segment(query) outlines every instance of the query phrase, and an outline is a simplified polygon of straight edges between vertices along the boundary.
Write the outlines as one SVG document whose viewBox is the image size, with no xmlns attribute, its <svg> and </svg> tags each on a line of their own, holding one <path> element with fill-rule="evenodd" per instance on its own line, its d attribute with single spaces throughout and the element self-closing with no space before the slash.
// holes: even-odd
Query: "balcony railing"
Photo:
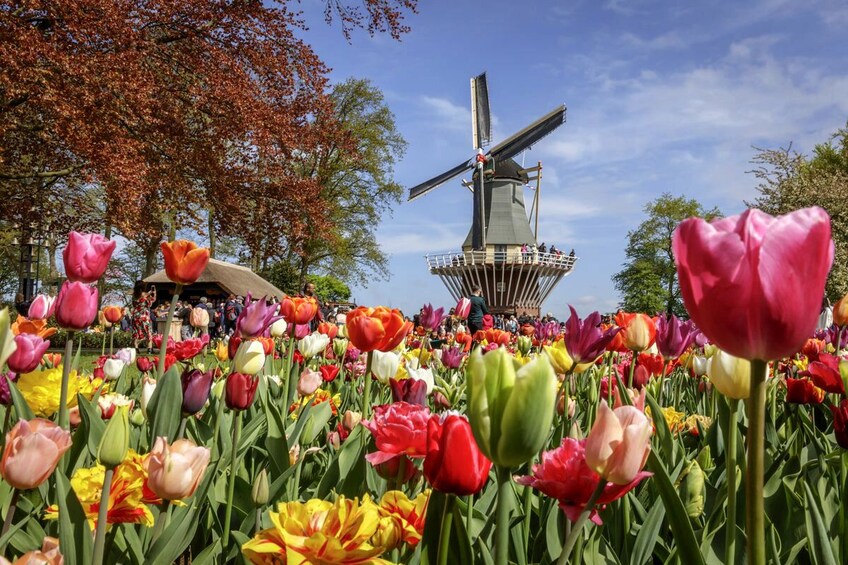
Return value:
<svg viewBox="0 0 848 565">
<path fill-rule="evenodd" d="M 549 253 L 529 252 L 523 253 L 519 250 L 513 251 L 469 251 L 425 256 L 430 270 L 471 265 L 496 264 L 501 265 L 508 264 L 519 265 L 524 264 L 531 265 L 543 265 L 547 267 L 555 267 L 565 270 L 571 270 L 578 258 L 572 254 L 558 253 Z"/>
</svg>

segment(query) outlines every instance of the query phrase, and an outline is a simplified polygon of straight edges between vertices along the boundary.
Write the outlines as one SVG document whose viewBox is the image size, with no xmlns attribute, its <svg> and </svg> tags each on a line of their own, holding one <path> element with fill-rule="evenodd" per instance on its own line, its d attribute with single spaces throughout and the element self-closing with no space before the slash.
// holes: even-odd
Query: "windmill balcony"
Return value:
<svg viewBox="0 0 848 565">
<path fill-rule="evenodd" d="M 486 251 L 465 251 L 457 253 L 450 253 L 425 256 L 430 271 L 433 272 L 447 268 L 477 265 L 490 265 L 494 264 L 503 265 L 537 265 L 556 268 L 570 272 L 578 258 L 574 255 L 531 252 L 523 253 L 519 250 L 501 251 L 488 250 Z"/>
</svg>

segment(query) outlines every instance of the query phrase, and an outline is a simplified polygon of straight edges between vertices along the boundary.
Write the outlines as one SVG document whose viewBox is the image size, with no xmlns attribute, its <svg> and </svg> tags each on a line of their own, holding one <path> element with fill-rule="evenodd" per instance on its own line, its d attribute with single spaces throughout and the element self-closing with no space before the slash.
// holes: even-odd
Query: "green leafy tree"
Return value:
<svg viewBox="0 0 848 565">
<path fill-rule="evenodd" d="M 644 211 L 648 217 L 634 230 L 628 232 L 628 244 L 625 252 L 628 259 L 620 272 L 613 276 L 613 281 L 622 298 L 621 307 L 625 310 L 652 314 L 662 311 L 679 316 L 686 316 L 681 297 L 672 248 L 672 235 L 678 224 L 684 219 L 695 216 L 710 220 L 721 215 L 717 207 L 707 211 L 697 200 L 666 193 L 646 205 Z"/>
<path fill-rule="evenodd" d="M 838 130 L 828 143 L 817 145 L 809 157 L 787 148 L 759 150 L 753 161 L 758 167 L 752 173 L 760 180 L 757 189 L 760 195 L 748 205 L 757 207 L 773 215 L 784 214 L 800 208 L 811 206 L 821 206 L 831 216 L 835 255 L 833 267 L 829 275 L 825 295 L 833 302 L 848 292 L 848 127 Z"/>
</svg>

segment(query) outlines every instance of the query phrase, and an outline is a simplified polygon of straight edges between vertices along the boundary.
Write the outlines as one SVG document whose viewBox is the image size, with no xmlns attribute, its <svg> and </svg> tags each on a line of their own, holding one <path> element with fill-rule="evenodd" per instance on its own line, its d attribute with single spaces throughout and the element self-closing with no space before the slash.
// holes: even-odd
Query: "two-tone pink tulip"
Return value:
<svg viewBox="0 0 848 565">
<path fill-rule="evenodd" d="M 10 370 L 18 374 L 29 373 L 37 368 L 44 354 L 50 346 L 50 341 L 42 339 L 39 335 L 22 333 L 14 337 L 16 349 L 6 361 Z"/>
<path fill-rule="evenodd" d="M 643 468 L 650 452 L 651 424 L 643 412 L 634 406 L 620 406 L 614 410 L 609 407 L 605 400 L 601 400 L 596 421 L 586 439 L 585 450 L 586 464 L 606 480 L 619 485 L 631 483 L 638 475 Z"/>
<path fill-rule="evenodd" d="M 72 231 L 69 235 L 68 243 L 63 251 L 63 260 L 66 274 L 69 280 L 85 283 L 95 283 L 104 273 L 117 243 L 107 239 L 99 234 L 84 234 Z"/>
<path fill-rule="evenodd" d="M 82 283 L 68 280 L 64 282 L 56 299 L 55 313 L 56 321 L 60 327 L 70 330 L 83 330 L 92 324 L 97 317 L 98 311 L 98 292 L 96 288 Z"/>
</svg>

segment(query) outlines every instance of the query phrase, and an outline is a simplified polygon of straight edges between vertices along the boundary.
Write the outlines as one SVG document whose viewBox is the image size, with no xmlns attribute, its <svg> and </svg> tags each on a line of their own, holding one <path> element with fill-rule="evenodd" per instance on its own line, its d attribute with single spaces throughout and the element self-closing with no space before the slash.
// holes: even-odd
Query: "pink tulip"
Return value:
<svg viewBox="0 0 848 565">
<path fill-rule="evenodd" d="M 49 420 L 37 418 L 29 421 L 20 420 L 6 436 L 6 444 L 0 464 L 0 474 L 12 487 L 23 490 L 35 488 L 45 481 L 53 472 L 62 456 L 72 444 L 70 433 Z"/>
<path fill-rule="evenodd" d="M 155 494 L 166 500 L 178 500 L 190 497 L 194 492 L 202 479 L 210 459 L 210 450 L 205 447 L 198 447 L 192 441 L 185 439 L 179 439 L 170 446 L 164 437 L 158 437 L 153 448 L 144 460 L 143 465 L 148 474 L 148 484 Z"/>
<path fill-rule="evenodd" d="M 692 217 L 679 225 L 673 236 L 673 248 L 684 303 L 692 319 L 711 342 L 732 355 L 746 359 L 775 360 L 792 354 L 800 349 L 816 328 L 827 275 L 833 261 L 834 247 L 831 237 L 830 217 L 823 209 L 813 206 L 776 218 L 757 210 L 748 210 L 740 215 L 709 222 Z"/>
<path fill-rule="evenodd" d="M 8 358 L 7 363 L 10 370 L 19 374 L 29 373 L 38 367 L 43 355 L 50 346 L 50 341 L 42 338 L 34 334 L 27 334 L 23 333 L 15 336 L 14 340 L 17 347 L 14 353 Z"/>
<path fill-rule="evenodd" d="M 455 309 L 455 314 L 458 318 L 462 319 L 466 319 L 470 313 L 471 303 L 470 299 L 464 297 L 459 300 Z"/>
<path fill-rule="evenodd" d="M 294 337 L 299 340 L 305 337 L 310 334 L 310 328 L 309 324 L 295 324 L 293 328 Z"/>
<path fill-rule="evenodd" d="M 650 451 L 650 439 L 652 431 L 650 422 L 643 412 L 633 406 L 620 406 L 614 410 L 610 409 L 605 400 L 601 400 L 597 418 L 586 440 L 585 449 L 586 462 L 591 468 L 607 481 L 620 485 L 628 484 L 636 478 L 644 466 Z"/>
<path fill-rule="evenodd" d="M 42 294 L 35 297 L 28 310 L 28 318 L 31 320 L 39 320 L 46 319 L 53 315 L 55 306 L 55 297 L 51 297 Z"/>
<path fill-rule="evenodd" d="M 96 288 L 88 286 L 80 282 L 65 281 L 56 299 L 55 313 L 56 321 L 60 327 L 71 330 L 81 330 L 86 328 L 96 319 L 98 311 L 98 293 Z"/>
<path fill-rule="evenodd" d="M 308 396 L 315 393 L 323 381 L 323 375 L 318 371 L 314 371 L 307 368 L 302 371 L 299 379 L 297 387 L 298 394 L 303 397 Z"/>
<path fill-rule="evenodd" d="M 108 240 L 99 234 L 83 234 L 72 231 L 69 235 L 68 243 L 63 251 L 63 260 L 66 274 L 69 280 L 87 283 L 92 283 L 96 281 L 102 276 L 106 269 L 112 254 L 116 246 L 116 242 Z"/>
</svg>

